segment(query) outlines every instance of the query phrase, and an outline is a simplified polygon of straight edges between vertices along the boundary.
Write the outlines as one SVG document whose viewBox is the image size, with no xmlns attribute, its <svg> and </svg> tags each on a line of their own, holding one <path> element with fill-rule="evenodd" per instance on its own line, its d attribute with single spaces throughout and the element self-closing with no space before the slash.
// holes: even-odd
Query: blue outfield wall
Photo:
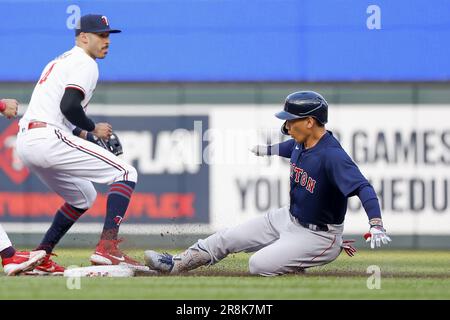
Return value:
<svg viewBox="0 0 450 320">
<path fill-rule="evenodd" d="M 0 40 L 1 46 L 0 81 L 35 81 L 48 61 L 74 45 L 73 32 L 74 21 L 80 14 L 101 13 L 109 17 L 112 28 L 121 28 L 124 33 L 111 36 L 112 44 L 107 59 L 100 61 L 100 80 L 109 81 L 376 81 L 445 81 L 450 79 L 450 42 L 445 40 L 450 38 L 450 2 L 446 0 L 380 0 L 374 1 L 360 0 L 152 0 L 66 1 L 0 0 Z"/>
</svg>

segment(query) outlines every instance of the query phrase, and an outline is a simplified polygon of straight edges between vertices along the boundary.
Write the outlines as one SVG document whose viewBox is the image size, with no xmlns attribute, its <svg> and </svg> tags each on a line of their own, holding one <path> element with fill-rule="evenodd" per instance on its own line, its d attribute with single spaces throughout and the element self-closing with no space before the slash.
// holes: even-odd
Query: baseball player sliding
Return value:
<svg viewBox="0 0 450 320">
<path fill-rule="evenodd" d="M 151 268 L 158 271 L 173 274 L 189 271 L 203 265 L 216 263 L 231 253 L 242 252 L 256 252 L 249 258 L 249 273 L 270 276 L 302 271 L 306 268 L 327 264 L 335 260 L 343 249 L 351 256 L 355 250 L 351 242 L 343 241 L 342 236 L 348 198 L 355 195 L 359 197 L 368 216 L 370 228 L 366 240 L 371 242 L 371 248 L 378 247 L 391 241 L 383 226 L 378 198 L 373 188 L 330 131 L 325 130 L 328 116 L 328 104 L 320 94 L 309 91 L 291 93 L 286 99 L 283 111 L 277 113 L 276 117 L 285 121 L 282 126 L 282 132 L 293 138 L 282 143 L 269 146 L 256 146 L 252 150 L 257 156 L 276 155 L 290 159 L 290 206 L 272 210 L 263 216 L 254 218 L 243 224 L 219 231 L 205 239 L 200 240 L 182 253 L 174 256 L 149 250 L 144 253 L 146 264 Z"/>
<path fill-rule="evenodd" d="M 112 265 L 123 264 L 138 265 L 139 263 L 122 253 L 118 247 L 118 234 L 119 226 L 124 216 L 137 181 L 137 170 L 94 142 L 97 138 L 107 140 L 112 136 L 112 126 L 107 123 L 96 123 L 88 117 L 85 112 L 95 89 L 99 74 L 96 59 L 104 59 L 108 52 L 111 33 L 117 33 L 121 31 L 111 29 L 107 17 L 100 15 L 86 15 L 81 18 L 75 31 L 76 45 L 71 49 L 47 64 L 33 92 L 29 107 L 19 123 L 19 131 L 17 139 L 17 153 L 24 163 L 52 190 L 61 196 L 66 202 L 56 213 L 53 222 L 37 249 L 46 251 L 47 255 L 42 263 L 29 274 L 63 274 L 64 268 L 50 258 L 55 246 L 71 227 L 92 205 L 96 197 L 96 191 L 92 182 L 110 185 L 107 201 L 106 214 L 103 231 L 99 242 L 94 253 L 90 259 L 93 264 L 102 265 Z"/>
<path fill-rule="evenodd" d="M 1 224 L 0 225 L 0 256 L 5 274 L 9 276 L 13 276 L 22 272 L 32 270 L 36 266 L 40 264 L 46 255 L 45 251 L 41 250 L 29 252 L 30 251 L 16 251 Z M 9 119 L 13 118 L 17 115 L 18 103 L 16 99 L 0 99 L 0 114 Z"/>
</svg>

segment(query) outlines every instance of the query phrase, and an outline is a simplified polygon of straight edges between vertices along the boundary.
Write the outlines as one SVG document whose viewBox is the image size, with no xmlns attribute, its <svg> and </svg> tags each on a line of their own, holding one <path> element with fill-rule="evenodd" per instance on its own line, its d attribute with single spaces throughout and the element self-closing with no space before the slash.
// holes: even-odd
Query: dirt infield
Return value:
<svg viewBox="0 0 450 320">
<path fill-rule="evenodd" d="M 357 278 L 367 278 L 368 274 L 363 272 L 343 271 L 304 271 L 306 272 L 301 272 L 283 275 L 285 277 L 334 277 Z M 176 275 L 182 277 L 262 277 L 258 275 L 253 275 L 247 272 L 223 270 L 203 270 L 201 271 L 193 271 Z M 382 272 L 383 278 L 402 278 L 409 279 L 407 278 L 426 279 L 447 279 L 450 277 L 450 273 L 435 273 L 426 275 L 422 273 L 404 272 Z M 156 276 L 161 277 L 171 277 L 175 275 L 167 274 L 157 274 L 142 272 L 136 272 L 135 277 L 152 277 Z"/>
</svg>

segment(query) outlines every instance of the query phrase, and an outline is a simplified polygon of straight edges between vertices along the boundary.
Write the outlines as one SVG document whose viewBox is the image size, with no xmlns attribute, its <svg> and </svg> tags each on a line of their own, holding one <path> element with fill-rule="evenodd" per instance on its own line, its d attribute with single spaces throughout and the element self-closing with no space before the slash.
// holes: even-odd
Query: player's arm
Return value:
<svg viewBox="0 0 450 320">
<path fill-rule="evenodd" d="M 72 132 L 76 135 L 87 139 L 89 132 L 96 136 L 103 139 L 107 139 L 111 136 L 112 132 L 112 126 L 106 123 L 99 123 L 95 124 L 85 113 L 81 103 L 84 98 L 84 94 L 82 91 L 72 88 L 66 88 L 60 104 L 60 109 L 66 119 L 78 128 L 77 132 Z"/>
<path fill-rule="evenodd" d="M 71 132 L 75 135 L 83 139 L 87 140 L 91 142 L 96 143 L 96 136 L 91 132 L 89 132 L 78 127 L 74 127 L 76 128 Z"/>
<path fill-rule="evenodd" d="M 295 145 L 295 143 L 294 139 L 290 139 L 284 142 L 272 145 L 257 145 L 250 149 L 251 152 L 258 156 L 265 156 L 278 155 L 282 157 L 289 158 L 291 157 L 292 152 Z"/>
<path fill-rule="evenodd" d="M 391 240 L 387 235 L 383 225 L 378 198 L 372 186 L 363 175 L 357 166 L 343 150 L 337 150 L 327 157 L 326 167 L 327 173 L 340 190 L 346 197 L 350 197 L 356 195 L 358 196 L 369 219 L 370 230 L 365 236 L 367 242 L 371 241 L 371 248 L 380 247 L 381 243 L 388 244 Z"/>
<path fill-rule="evenodd" d="M 18 107 L 18 103 L 17 100 L 13 99 L 0 99 L 0 113 L 2 114 L 9 119 L 13 118 L 13 117 L 17 116 Z"/>
<path fill-rule="evenodd" d="M 391 240 L 389 236 L 387 236 L 386 231 L 383 226 L 383 223 L 381 215 L 381 211 L 378 198 L 372 186 L 369 183 L 361 185 L 356 191 L 355 189 L 355 194 L 358 196 L 369 219 L 369 224 L 370 228 L 369 232 L 364 235 L 366 242 L 371 242 L 371 248 L 380 247 L 382 243 L 387 245 Z"/>
</svg>

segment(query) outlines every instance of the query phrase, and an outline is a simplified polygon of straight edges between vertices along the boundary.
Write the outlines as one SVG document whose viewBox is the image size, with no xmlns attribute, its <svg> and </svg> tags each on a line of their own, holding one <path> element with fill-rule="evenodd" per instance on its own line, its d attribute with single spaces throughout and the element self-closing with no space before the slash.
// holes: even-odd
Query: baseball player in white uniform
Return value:
<svg viewBox="0 0 450 320">
<path fill-rule="evenodd" d="M 52 190 L 61 196 L 66 202 L 56 213 L 52 224 L 37 249 L 46 251 L 47 255 L 42 264 L 36 267 L 30 274 L 47 274 L 58 275 L 63 274 L 65 268 L 52 261 L 51 256 L 54 247 L 81 215 L 92 206 L 96 197 L 96 191 L 92 182 L 110 185 L 107 201 L 106 216 L 101 238 L 90 260 L 95 265 L 140 264 L 119 250 L 117 236 L 120 224 L 124 216 L 137 180 L 137 173 L 136 169 L 105 149 L 91 142 L 93 138 L 108 139 L 112 133 L 112 126 L 107 123 L 95 123 L 86 115 L 87 107 L 95 89 L 99 74 L 96 59 L 103 59 L 107 55 L 110 43 L 110 34 L 122 32 L 110 28 L 107 16 L 89 14 L 82 16 L 75 31 L 76 45 L 72 48 L 47 64 L 33 92 L 29 107 L 19 123 L 19 131 L 17 139 L 17 153 L 24 163 Z"/>
<path fill-rule="evenodd" d="M 2 261 L 3 269 L 7 276 L 12 276 L 22 272 L 32 270 L 36 265 L 40 264 L 46 255 L 45 251 L 41 250 L 29 252 L 30 251 L 16 251 L 1 224 L 0 225 L 0 257 Z M 18 103 L 16 99 L 0 99 L 0 114 L 9 119 L 13 118 L 17 115 Z"/>
</svg>

